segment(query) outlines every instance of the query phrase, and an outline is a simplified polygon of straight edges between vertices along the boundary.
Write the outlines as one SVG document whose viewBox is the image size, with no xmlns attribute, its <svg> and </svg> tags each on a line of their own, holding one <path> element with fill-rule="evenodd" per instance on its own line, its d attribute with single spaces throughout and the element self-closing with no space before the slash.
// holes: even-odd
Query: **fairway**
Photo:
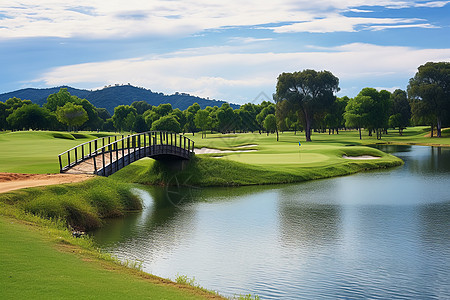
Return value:
<svg viewBox="0 0 450 300">
<path fill-rule="evenodd" d="M 77 145 L 96 138 L 103 135 L 113 135 L 113 133 L 98 134 L 96 133 L 85 133 L 73 134 L 65 132 L 37 131 L 21 131 L 5 133 L 0 135 L 0 172 L 29 173 L 43 174 L 48 173 L 59 173 L 58 154 L 59 154 Z"/>
</svg>

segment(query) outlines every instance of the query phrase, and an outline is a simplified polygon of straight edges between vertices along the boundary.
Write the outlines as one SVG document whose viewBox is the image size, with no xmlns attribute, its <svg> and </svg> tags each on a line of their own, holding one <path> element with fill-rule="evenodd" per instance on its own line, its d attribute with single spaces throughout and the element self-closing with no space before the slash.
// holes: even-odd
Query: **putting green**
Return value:
<svg viewBox="0 0 450 300">
<path fill-rule="evenodd" d="M 300 152 L 296 153 L 281 153 L 275 154 L 253 153 L 249 153 L 235 154 L 224 157 L 224 158 L 239 162 L 250 164 L 267 165 L 278 165 L 303 164 L 307 164 L 311 163 L 318 164 L 325 163 L 330 160 L 330 157 L 326 155 L 318 153 L 303 153 Z"/>
</svg>

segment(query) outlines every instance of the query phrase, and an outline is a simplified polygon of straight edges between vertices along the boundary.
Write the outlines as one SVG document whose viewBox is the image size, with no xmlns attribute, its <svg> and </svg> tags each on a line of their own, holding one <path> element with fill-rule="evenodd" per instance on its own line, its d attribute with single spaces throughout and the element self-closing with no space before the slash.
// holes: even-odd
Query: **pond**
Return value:
<svg viewBox="0 0 450 300">
<path fill-rule="evenodd" d="M 290 185 L 200 189 L 195 187 L 166 189 L 153 187 L 143 187 L 138 192 L 146 205 L 144 211 L 109 221 L 105 227 L 94 233 L 94 239 L 104 251 L 111 252 L 120 258 L 142 261 L 143 271 L 174 280 L 179 275 L 186 275 L 202 286 L 226 296 L 245 294 L 259 295 L 263 299 L 320 299 L 356 298 L 437 299 L 450 298 L 450 148 L 415 146 L 383 146 L 381 150 L 392 153 L 405 161 L 405 165 L 393 169 L 363 173 L 342 177 Z"/>
</svg>

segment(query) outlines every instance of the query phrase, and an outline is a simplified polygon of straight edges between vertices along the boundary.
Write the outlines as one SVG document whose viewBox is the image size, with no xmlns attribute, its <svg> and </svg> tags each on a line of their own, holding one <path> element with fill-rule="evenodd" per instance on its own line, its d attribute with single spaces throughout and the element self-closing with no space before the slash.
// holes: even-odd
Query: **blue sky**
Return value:
<svg viewBox="0 0 450 300">
<path fill-rule="evenodd" d="M 161 0 L 144 1 L 140 0 L 115 1 L 97 0 L 1 0 L 0 8 L 0 93 L 28 87 L 48 87 L 67 85 L 79 88 L 96 89 L 112 84 L 130 84 L 169 94 L 179 91 L 241 104 L 263 100 L 260 95 L 270 95 L 275 92 L 277 77 L 280 73 L 307 69 L 328 70 L 340 79 L 340 96 L 355 96 L 364 86 L 393 91 L 397 88 L 406 89 L 409 79 L 417 72 L 417 67 L 429 61 L 450 61 L 450 1 L 345 0 L 281 0 L 277 1 Z"/>
</svg>

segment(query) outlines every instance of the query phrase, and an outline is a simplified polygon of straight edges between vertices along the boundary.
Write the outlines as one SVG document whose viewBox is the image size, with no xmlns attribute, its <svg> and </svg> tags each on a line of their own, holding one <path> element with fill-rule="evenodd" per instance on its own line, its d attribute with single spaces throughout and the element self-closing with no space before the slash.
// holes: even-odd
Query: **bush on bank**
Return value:
<svg viewBox="0 0 450 300">
<path fill-rule="evenodd" d="M 64 221 L 69 227 L 80 230 L 91 230 L 100 227 L 102 223 L 102 218 L 107 218 L 121 216 L 127 211 L 135 210 L 139 210 L 143 207 L 140 200 L 132 191 L 132 185 L 115 181 L 108 178 L 99 177 L 81 183 L 67 184 L 24 189 L 3 194 L 0 194 L 0 202 L 10 205 L 36 215 L 49 219 L 59 219 Z"/>
</svg>

